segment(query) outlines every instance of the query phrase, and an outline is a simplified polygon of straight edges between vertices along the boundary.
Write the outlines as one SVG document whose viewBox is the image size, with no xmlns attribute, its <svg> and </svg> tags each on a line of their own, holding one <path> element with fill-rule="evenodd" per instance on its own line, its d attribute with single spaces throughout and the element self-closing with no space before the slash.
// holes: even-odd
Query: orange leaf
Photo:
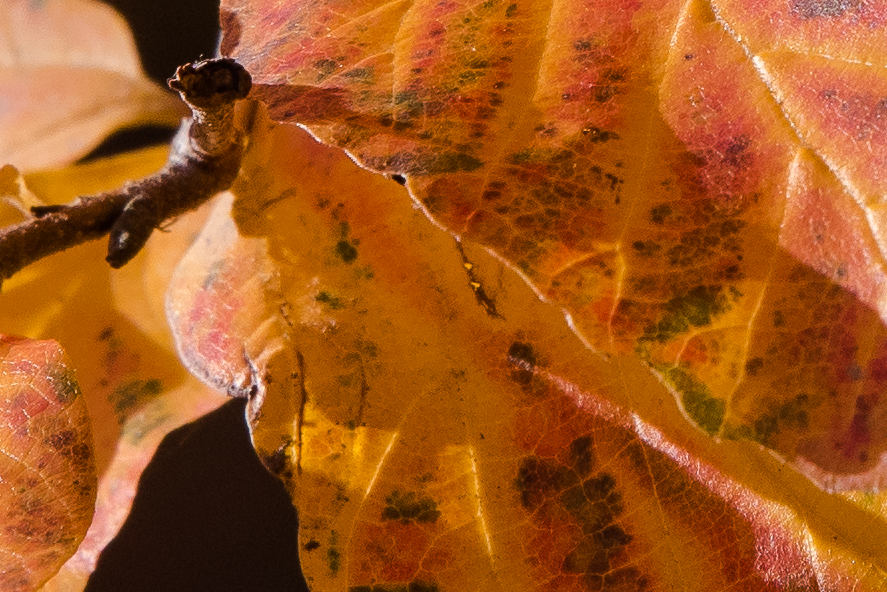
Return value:
<svg viewBox="0 0 887 592">
<path fill-rule="evenodd" d="M 652 2 L 483 3 L 469 9 L 457 3 L 361 3 L 272 5 L 258 0 L 227 0 L 223 5 L 224 51 L 242 61 L 253 74 L 255 97 L 267 103 L 272 119 L 305 125 L 322 141 L 343 148 L 370 170 L 404 176 L 411 196 L 434 221 L 456 236 L 484 245 L 506 260 L 547 301 L 562 307 L 585 345 L 603 356 L 631 353 L 643 360 L 674 394 L 691 420 L 714 437 L 752 439 L 793 460 L 822 486 L 838 489 L 884 485 L 887 444 L 884 359 L 887 354 L 883 205 L 883 58 L 880 54 L 881 7 L 815 2 Z"/>
<path fill-rule="evenodd" d="M 317 145 L 296 129 L 252 121 L 251 143 L 232 199 L 222 200 L 174 278 L 170 288 L 172 328 L 191 368 L 208 380 L 240 391 L 251 372 L 265 392 L 253 439 L 262 458 L 287 483 L 301 516 L 302 565 L 311 585 L 324 590 L 469 589 L 538 590 L 687 589 L 814 590 L 823 582 L 837 590 L 883 588 L 884 537 L 878 509 L 863 509 L 820 490 L 753 443 L 715 441 L 682 419 L 670 393 L 634 358 L 617 354 L 607 361 L 586 349 L 561 319 L 561 311 L 537 300 L 523 281 L 484 250 L 436 231 L 405 199 L 398 184 L 357 168 L 346 156 Z"/>
<path fill-rule="evenodd" d="M 90 423 L 85 404 L 67 358 L 55 342 L 0 336 L 0 445 L 0 505 L 2 509 L 0 540 L 0 588 L 11 591 L 33 590 L 51 576 L 77 548 L 91 520 L 96 494 L 96 476 Z"/>
</svg>

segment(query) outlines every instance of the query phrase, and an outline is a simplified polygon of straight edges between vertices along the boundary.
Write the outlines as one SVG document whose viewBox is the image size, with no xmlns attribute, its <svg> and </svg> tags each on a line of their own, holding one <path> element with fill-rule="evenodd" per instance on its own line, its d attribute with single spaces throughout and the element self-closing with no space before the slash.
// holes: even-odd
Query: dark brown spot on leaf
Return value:
<svg viewBox="0 0 887 592">
<path fill-rule="evenodd" d="M 574 472 L 551 461 L 533 456 L 523 459 L 515 483 L 520 494 L 522 505 L 528 510 L 533 511 L 562 491 L 575 484 L 578 480 Z"/>
<path fill-rule="evenodd" d="M 521 385 L 527 385 L 532 379 L 537 362 L 535 351 L 531 345 L 523 342 L 515 342 L 509 347 L 508 354 L 509 361 L 517 367 L 512 373 L 512 378 Z"/>
<path fill-rule="evenodd" d="M 575 470 L 580 477 L 588 474 L 594 469 L 595 463 L 595 457 L 593 447 L 593 440 L 590 435 L 578 438 L 571 443 L 570 448 L 570 457 Z"/>
</svg>

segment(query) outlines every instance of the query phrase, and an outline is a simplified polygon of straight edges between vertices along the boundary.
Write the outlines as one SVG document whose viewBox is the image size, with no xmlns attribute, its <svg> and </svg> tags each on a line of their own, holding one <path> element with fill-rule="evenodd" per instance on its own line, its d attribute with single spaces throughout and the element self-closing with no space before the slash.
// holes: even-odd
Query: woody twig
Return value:
<svg viewBox="0 0 887 592">
<path fill-rule="evenodd" d="M 250 75 L 232 59 L 222 58 L 203 61 L 178 68 L 175 77 L 169 80 L 169 87 L 177 91 L 192 110 L 192 117 L 184 121 L 172 144 L 166 164 L 157 173 L 109 192 L 78 198 L 65 206 L 41 206 L 32 208 L 33 218 L 0 231 L 0 279 L 7 279 L 26 266 L 46 256 L 109 234 L 107 261 L 114 268 L 122 267 L 138 253 L 154 230 L 168 220 L 198 206 L 219 192 L 229 188 L 237 176 L 243 150 L 243 135 L 234 127 L 234 102 L 246 97 L 251 87 Z"/>
</svg>

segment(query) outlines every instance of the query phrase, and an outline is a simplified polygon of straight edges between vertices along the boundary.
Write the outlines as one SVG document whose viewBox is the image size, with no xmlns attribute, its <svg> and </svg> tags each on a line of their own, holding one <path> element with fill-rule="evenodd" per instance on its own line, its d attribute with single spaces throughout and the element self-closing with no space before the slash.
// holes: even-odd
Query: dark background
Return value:
<svg viewBox="0 0 887 592">
<path fill-rule="evenodd" d="M 218 41 L 218 20 L 219 0 L 151 0 L 103 0 L 119 11 L 130 25 L 141 57 L 144 70 L 153 79 L 166 86 L 166 80 L 173 76 L 177 67 L 186 63 L 214 56 Z M 169 141 L 175 131 L 168 128 L 148 127 L 135 130 L 125 130 L 114 134 L 83 160 L 88 160 L 132 149 Z"/>
<path fill-rule="evenodd" d="M 87 592 L 122 591 L 308 591 L 297 560 L 297 516 L 283 484 L 260 464 L 250 441 L 242 400 L 232 400 L 214 413 L 170 433 L 143 474 L 130 516 L 115 539 L 106 547 L 86 588 Z M 164 85 L 179 65 L 214 56 L 218 38 L 218 0 L 106 0 L 126 17 L 132 28 L 147 74 Z M 118 132 L 97 148 L 86 160 L 170 140 L 175 129 L 151 127 Z"/>
<path fill-rule="evenodd" d="M 106 0 L 107 4 L 115 7 L 130 24 L 141 55 L 144 69 L 154 79 L 164 81 L 171 76 L 180 64 L 214 56 L 218 39 L 218 18 L 219 0 L 155 0 L 148 2 L 141 0 Z"/>
<path fill-rule="evenodd" d="M 298 564 L 297 517 L 289 496 L 280 481 L 265 469 L 252 446 L 245 416 L 245 399 L 232 399 L 217 410 L 168 434 L 141 476 L 131 512 L 117 536 L 105 548 L 86 587 L 86 592 L 109 591 L 131 592 L 136 591 L 306 591 L 307 587 Z"/>
</svg>

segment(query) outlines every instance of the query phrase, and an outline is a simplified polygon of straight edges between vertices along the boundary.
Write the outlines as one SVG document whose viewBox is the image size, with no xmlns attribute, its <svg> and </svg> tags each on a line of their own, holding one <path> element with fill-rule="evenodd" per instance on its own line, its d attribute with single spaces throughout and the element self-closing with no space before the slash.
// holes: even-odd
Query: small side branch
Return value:
<svg viewBox="0 0 887 592">
<path fill-rule="evenodd" d="M 230 58 L 208 60 L 180 67 L 169 83 L 170 88 L 177 91 L 192 110 L 192 117 L 184 122 L 173 142 L 167 162 L 160 171 L 142 180 L 128 183 L 118 190 L 78 199 L 65 206 L 32 207 L 34 218 L 0 231 L 0 279 L 7 279 L 26 266 L 46 256 L 110 233 L 107 261 L 114 268 L 122 267 L 139 252 L 153 231 L 167 220 L 195 208 L 216 194 L 230 187 L 238 174 L 243 150 L 243 136 L 234 126 L 234 102 L 248 95 L 251 85 L 250 77 L 244 68 Z"/>
</svg>

